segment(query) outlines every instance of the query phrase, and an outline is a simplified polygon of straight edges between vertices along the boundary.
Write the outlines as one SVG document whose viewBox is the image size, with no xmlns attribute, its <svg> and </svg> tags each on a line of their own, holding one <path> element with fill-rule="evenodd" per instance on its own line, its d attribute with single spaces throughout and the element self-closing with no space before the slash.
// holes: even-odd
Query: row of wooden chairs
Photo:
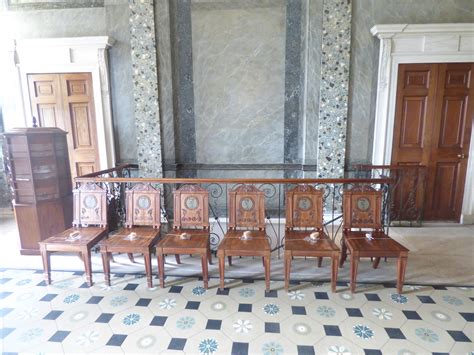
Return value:
<svg viewBox="0 0 474 355">
<path fill-rule="evenodd" d="M 124 227 L 112 234 L 108 234 L 106 190 L 95 184 L 84 184 L 74 191 L 74 219 L 72 228 L 40 242 L 46 281 L 51 284 L 50 253 L 56 251 L 77 252 L 82 253 L 88 284 L 92 286 L 91 257 L 91 248 L 98 244 L 101 251 L 106 284 L 110 286 L 110 261 L 113 253 L 120 252 L 130 254 L 143 253 L 148 287 L 152 287 L 151 252 L 156 249 L 160 286 L 165 287 L 165 256 L 174 254 L 178 263 L 182 254 L 196 254 L 201 257 L 204 288 L 208 287 L 208 264 L 212 263 L 208 202 L 209 192 L 197 185 L 184 185 L 173 192 L 174 202 L 174 217 L 172 230 L 160 239 L 161 222 L 160 191 L 149 184 L 137 184 L 126 191 L 126 213 Z M 338 266 L 343 266 L 349 251 L 351 255 L 351 291 L 354 292 L 359 258 L 364 257 L 374 258 L 373 267 L 377 267 L 381 257 L 398 257 L 397 289 L 401 293 L 404 277 L 408 250 L 384 233 L 382 222 L 382 192 L 364 184 L 343 192 L 343 229 L 342 252 L 324 230 L 323 219 L 323 191 L 306 184 L 298 186 L 286 192 L 286 224 L 284 241 L 285 289 L 289 286 L 291 263 L 294 257 L 300 256 L 317 258 L 319 267 L 324 257 L 331 258 L 331 279 L 333 293 L 336 288 Z M 229 212 L 228 229 L 217 250 L 219 262 L 220 288 L 224 288 L 225 258 L 231 266 L 233 256 L 252 256 L 261 257 L 265 271 L 266 290 L 270 290 L 270 274 L 271 246 L 265 231 L 265 217 L 264 192 L 251 185 L 241 185 L 229 192 Z"/>
</svg>

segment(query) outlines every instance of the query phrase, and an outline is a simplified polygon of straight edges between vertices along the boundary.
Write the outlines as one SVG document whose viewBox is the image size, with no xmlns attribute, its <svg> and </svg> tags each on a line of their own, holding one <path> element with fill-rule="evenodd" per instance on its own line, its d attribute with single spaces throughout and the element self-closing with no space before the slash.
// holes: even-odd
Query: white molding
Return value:
<svg viewBox="0 0 474 355">
<path fill-rule="evenodd" d="M 474 23 L 461 23 L 459 24 L 402 24 L 376 25 L 371 28 L 372 35 L 380 39 L 380 45 L 377 92 L 373 151 L 372 156 L 372 165 L 390 165 L 391 159 L 394 124 L 398 70 L 398 64 L 410 63 L 474 62 Z M 474 131 L 471 138 L 462 214 L 462 220 L 469 220 L 469 216 L 474 215 Z"/>
<path fill-rule="evenodd" d="M 32 73 L 70 73 L 87 72 L 91 73 L 97 130 L 100 169 L 106 169 L 115 166 L 116 159 L 115 155 L 110 92 L 108 60 L 107 49 L 115 43 L 112 38 L 105 36 L 95 37 L 56 38 L 38 39 L 23 39 L 14 41 L 14 58 L 20 91 L 16 94 L 22 102 L 22 122 L 18 119 L 19 114 L 5 116 L 5 125 L 8 129 L 20 126 L 31 126 L 31 106 L 28 91 L 27 74 Z"/>
</svg>

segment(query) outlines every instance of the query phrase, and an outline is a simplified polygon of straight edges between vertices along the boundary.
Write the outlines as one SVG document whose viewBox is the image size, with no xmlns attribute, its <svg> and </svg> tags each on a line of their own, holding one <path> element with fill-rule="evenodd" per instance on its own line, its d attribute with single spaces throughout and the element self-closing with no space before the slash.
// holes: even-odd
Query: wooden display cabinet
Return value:
<svg viewBox="0 0 474 355">
<path fill-rule="evenodd" d="M 39 255 L 39 242 L 72 226 L 72 186 L 66 137 L 67 133 L 57 128 L 16 128 L 4 134 L 4 143 L 5 161 L 8 178 L 12 192 L 13 204 L 20 237 L 21 248 L 19 252 L 23 255 Z"/>
</svg>

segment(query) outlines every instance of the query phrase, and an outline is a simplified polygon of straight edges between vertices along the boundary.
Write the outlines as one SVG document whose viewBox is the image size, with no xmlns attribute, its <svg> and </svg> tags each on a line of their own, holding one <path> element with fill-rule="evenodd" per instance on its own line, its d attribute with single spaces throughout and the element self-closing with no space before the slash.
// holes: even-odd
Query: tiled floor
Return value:
<svg viewBox="0 0 474 355">
<path fill-rule="evenodd" d="M 54 353 L 90 352 L 95 353 L 170 353 L 209 354 L 213 353 L 262 354 L 419 354 L 434 353 L 471 354 L 474 350 L 474 292 L 473 288 L 453 287 L 405 286 L 403 295 L 397 295 L 393 286 L 359 284 L 357 294 L 350 294 L 345 283 L 338 284 L 338 293 L 331 293 L 329 283 L 294 283 L 289 293 L 285 292 L 281 281 L 271 282 L 272 292 L 265 293 L 263 281 L 241 280 L 228 280 L 224 291 L 217 289 L 218 279 L 212 279 L 208 290 L 202 289 L 202 282 L 196 279 L 167 278 L 168 288 L 148 289 L 143 275 L 114 275 L 111 288 L 104 287 L 102 274 L 94 274 L 96 284 L 89 289 L 81 272 L 53 272 L 53 285 L 45 286 L 42 271 L 3 269 L 0 275 L 0 317 L 1 321 L 0 346 L 3 352 Z"/>
</svg>

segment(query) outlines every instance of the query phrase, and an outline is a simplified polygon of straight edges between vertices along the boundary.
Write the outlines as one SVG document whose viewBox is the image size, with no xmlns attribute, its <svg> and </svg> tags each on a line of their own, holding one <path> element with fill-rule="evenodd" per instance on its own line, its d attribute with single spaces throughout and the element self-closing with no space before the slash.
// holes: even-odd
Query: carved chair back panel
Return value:
<svg viewBox="0 0 474 355">
<path fill-rule="evenodd" d="M 161 221 L 160 194 L 160 190 L 155 188 L 149 184 L 144 184 L 140 183 L 126 190 L 126 219 L 125 223 L 126 227 L 141 226 L 151 226 L 154 228 L 160 228 Z"/>
<path fill-rule="evenodd" d="M 79 188 L 73 190 L 73 226 L 79 227 L 83 225 L 95 225 L 103 227 L 107 227 L 107 199 L 106 190 L 100 187 L 99 185 L 91 183 L 81 185 Z"/>
<path fill-rule="evenodd" d="M 186 185 L 173 192 L 174 198 L 174 221 L 173 226 L 175 229 L 180 228 L 198 228 L 209 229 L 209 194 L 207 190 L 202 188 L 197 185 Z"/>
<path fill-rule="evenodd" d="M 299 185 L 291 190 L 287 191 L 286 196 L 286 229 L 301 228 L 314 228 L 318 230 L 323 229 L 323 191 L 308 185 Z"/>
<path fill-rule="evenodd" d="M 243 229 L 256 229 L 265 230 L 265 221 L 264 192 L 251 185 L 243 185 L 229 192 L 229 228 L 234 229 L 242 228 Z"/>
<path fill-rule="evenodd" d="M 354 188 L 351 190 L 345 190 L 343 194 L 343 229 L 360 228 L 370 228 L 375 230 L 379 230 L 383 228 L 382 221 L 382 191 L 376 190 L 373 188 L 367 186 L 363 188 Z"/>
</svg>

